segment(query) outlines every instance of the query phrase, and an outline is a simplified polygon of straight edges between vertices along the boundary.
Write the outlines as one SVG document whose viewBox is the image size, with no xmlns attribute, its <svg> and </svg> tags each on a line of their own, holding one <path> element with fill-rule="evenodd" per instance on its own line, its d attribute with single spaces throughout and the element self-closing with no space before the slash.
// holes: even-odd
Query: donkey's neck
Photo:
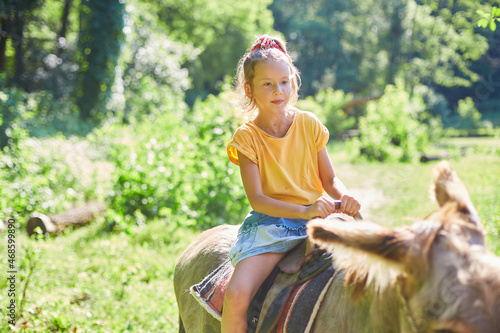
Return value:
<svg viewBox="0 0 500 333">
<path fill-rule="evenodd" d="M 357 301 L 353 301 L 353 286 L 344 286 L 343 272 L 340 272 L 335 278 L 324 300 L 321 310 L 318 314 L 315 325 L 314 332 L 323 332 L 334 329 L 339 332 L 349 332 L 370 333 L 374 332 L 395 333 L 412 333 L 416 331 L 404 299 L 401 294 L 397 283 L 391 284 L 377 293 L 372 287 L 367 287 Z"/>
</svg>

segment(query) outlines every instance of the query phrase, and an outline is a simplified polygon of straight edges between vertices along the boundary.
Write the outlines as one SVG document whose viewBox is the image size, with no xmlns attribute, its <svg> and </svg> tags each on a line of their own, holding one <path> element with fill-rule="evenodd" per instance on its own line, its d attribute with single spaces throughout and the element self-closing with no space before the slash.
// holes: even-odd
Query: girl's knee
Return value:
<svg viewBox="0 0 500 333">
<path fill-rule="evenodd" d="M 249 305 L 252 292 L 248 287 L 244 285 L 234 284 L 229 283 L 226 289 L 225 294 L 225 300 L 232 304 Z"/>
</svg>

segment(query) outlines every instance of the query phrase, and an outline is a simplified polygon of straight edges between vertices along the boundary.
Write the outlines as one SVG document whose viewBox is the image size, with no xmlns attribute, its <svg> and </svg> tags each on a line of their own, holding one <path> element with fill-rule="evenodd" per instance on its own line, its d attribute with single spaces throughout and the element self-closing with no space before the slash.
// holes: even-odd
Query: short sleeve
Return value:
<svg viewBox="0 0 500 333">
<path fill-rule="evenodd" d="M 227 151 L 229 159 L 234 164 L 239 166 L 238 151 L 240 152 L 250 159 L 252 162 L 257 164 L 258 161 L 254 141 L 250 131 L 240 127 L 235 133 L 232 140 L 227 144 Z"/>
<path fill-rule="evenodd" d="M 314 114 L 310 112 L 307 112 L 310 124 L 311 131 L 315 141 L 315 145 L 318 152 L 328 143 L 329 139 L 329 131 Z"/>
</svg>

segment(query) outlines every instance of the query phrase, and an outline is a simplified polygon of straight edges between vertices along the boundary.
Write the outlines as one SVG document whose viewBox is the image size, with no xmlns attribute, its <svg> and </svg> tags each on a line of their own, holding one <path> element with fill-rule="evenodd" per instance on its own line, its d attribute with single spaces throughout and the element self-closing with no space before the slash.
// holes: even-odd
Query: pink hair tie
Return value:
<svg viewBox="0 0 500 333">
<path fill-rule="evenodd" d="M 276 48 L 286 54 L 284 50 L 275 42 L 275 40 L 267 36 L 256 36 L 257 39 L 253 45 L 250 51 L 251 52 L 258 49 Z"/>
</svg>

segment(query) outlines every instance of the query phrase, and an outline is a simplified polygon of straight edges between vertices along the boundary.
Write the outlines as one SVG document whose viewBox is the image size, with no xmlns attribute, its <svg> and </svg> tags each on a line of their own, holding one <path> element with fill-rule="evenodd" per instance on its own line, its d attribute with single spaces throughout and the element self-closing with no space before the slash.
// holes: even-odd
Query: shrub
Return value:
<svg viewBox="0 0 500 333">
<path fill-rule="evenodd" d="M 330 136 L 339 138 L 344 130 L 355 128 L 355 119 L 346 115 L 343 109 L 352 99 L 352 94 L 346 94 L 341 90 L 334 90 L 331 88 L 319 91 L 315 96 L 309 96 L 297 103 L 297 107 L 301 109 L 313 112 L 323 122 L 330 132 Z"/>
<path fill-rule="evenodd" d="M 458 129 L 476 130 L 478 129 L 491 127 L 491 124 L 487 122 L 481 120 L 481 114 L 476 108 L 474 102 L 471 97 L 465 97 L 467 98 L 458 101 L 457 109 L 456 109 L 459 119 L 457 123 L 454 127 Z"/>
<path fill-rule="evenodd" d="M 367 112 L 365 116 L 361 117 L 359 123 L 360 137 L 363 154 L 369 158 L 381 161 L 391 160 L 406 161 L 412 161 L 418 152 L 424 152 L 429 142 L 431 132 L 435 135 L 439 132 L 440 124 L 435 118 L 431 118 L 424 110 L 425 106 L 420 96 L 416 94 L 412 97 L 400 87 L 388 85 L 382 98 L 377 101 L 370 102 L 367 106 Z"/>
<path fill-rule="evenodd" d="M 19 216 L 27 215 L 35 211 L 48 214 L 58 213 L 90 198 L 102 198 L 102 194 L 107 190 L 101 188 L 107 184 L 102 180 L 106 177 L 97 173 L 105 167 L 102 162 L 98 162 L 100 156 L 90 156 L 94 149 L 88 146 L 88 142 L 74 138 L 68 139 L 59 136 L 54 138 L 40 140 L 33 138 L 26 138 L 17 142 L 4 150 L 0 155 L 0 210 L 8 215 Z"/>
<path fill-rule="evenodd" d="M 0 73 L 0 149 L 10 145 L 14 145 L 23 138 L 27 137 L 27 132 L 23 125 L 25 120 L 34 117 L 34 113 L 30 109 L 35 105 L 34 101 L 29 99 L 29 94 L 18 88 L 14 87 L 7 87 L 6 84 L 7 78 L 5 73 Z"/>
<path fill-rule="evenodd" d="M 207 228 L 224 223 L 240 223 L 249 206 L 235 166 L 230 166 L 225 147 L 234 130 L 231 106 L 220 97 L 211 96 L 204 101 L 197 101 L 190 112 L 177 108 L 178 112 L 166 112 L 145 117 L 131 125 L 114 125 L 97 131 L 94 141 L 101 142 L 107 146 L 109 160 L 115 163 L 115 170 L 112 177 L 114 186 L 110 196 L 111 203 L 108 218 L 114 219 L 109 226 L 112 229 L 124 230 L 148 218 L 156 217 L 177 220 L 184 225 Z"/>
</svg>

